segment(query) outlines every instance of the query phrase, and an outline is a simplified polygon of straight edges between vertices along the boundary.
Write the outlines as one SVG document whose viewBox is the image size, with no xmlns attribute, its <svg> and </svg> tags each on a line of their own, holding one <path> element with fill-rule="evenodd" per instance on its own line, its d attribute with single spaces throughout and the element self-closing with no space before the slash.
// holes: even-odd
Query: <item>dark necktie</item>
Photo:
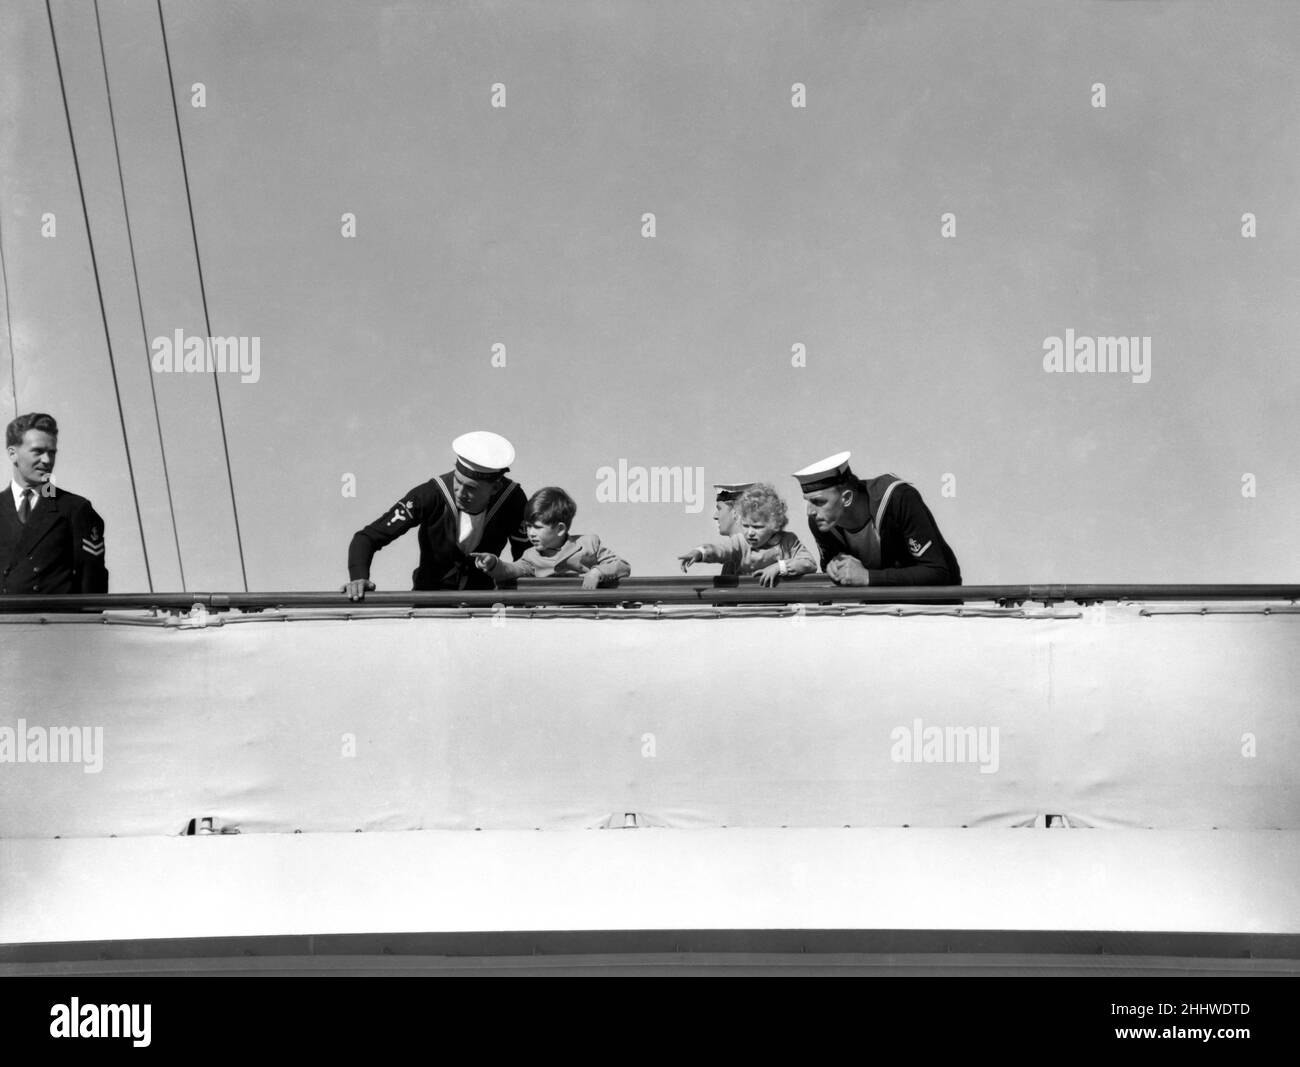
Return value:
<svg viewBox="0 0 1300 1067">
<path fill-rule="evenodd" d="M 31 489 L 25 489 L 22 493 L 22 499 L 18 511 L 18 517 L 21 524 L 26 524 L 30 515 L 31 509 L 31 498 L 33 494 Z"/>
</svg>

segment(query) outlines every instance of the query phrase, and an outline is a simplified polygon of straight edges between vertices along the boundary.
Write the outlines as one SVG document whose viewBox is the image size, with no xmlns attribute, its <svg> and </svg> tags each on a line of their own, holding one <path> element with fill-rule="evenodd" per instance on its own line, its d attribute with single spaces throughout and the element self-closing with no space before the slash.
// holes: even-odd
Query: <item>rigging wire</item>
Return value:
<svg viewBox="0 0 1300 1067">
<path fill-rule="evenodd" d="M 170 97 L 172 102 L 179 148 L 197 270 L 206 334 L 205 343 L 209 356 L 212 334 L 208 304 L 201 263 L 195 218 L 184 145 L 175 90 L 175 83 L 165 25 L 161 0 L 156 0 L 168 76 Z M 244 591 L 248 591 L 247 575 L 225 423 L 218 374 L 214 363 L 212 373 L 228 480 L 234 525 Z"/>
<path fill-rule="evenodd" d="M 3 296 L 9 357 L 11 372 L 11 384 L 14 407 L 14 418 L 19 417 L 16 378 L 16 355 L 13 342 L 11 315 L 9 301 L 9 292 L 7 278 L 7 268 L 5 262 L 3 248 L 3 224 L 0 220 L 0 286 L 3 290 Z"/>
<path fill-rule="evenodd" d="M 99 0 L 95 0 L 94 8 L 115 156 L 116 160 L 138 309 L 145 349 L 146 364 L 149 364 L 150 347 L 144 312 L 130 217 L 125 189 L 122 165 L 100 16 Z M 164 480 L 177 556 L 182 593 L 187 590 L 172 491 L 154 377 L 151 371 L 148 375 L 160 450 Z"/>
<path fill-rule="evenodd" d="M 133 465 L 112 346 L 112 342 L 87 207 L 61 60 L 50 0 L 45 0 L 54 54 L 67 126 L 93 272 L 108 352 L 111 375 L 118 411 L 135 511 L 139 529 L 149 591 L 154 592 Z"/>
</svg>

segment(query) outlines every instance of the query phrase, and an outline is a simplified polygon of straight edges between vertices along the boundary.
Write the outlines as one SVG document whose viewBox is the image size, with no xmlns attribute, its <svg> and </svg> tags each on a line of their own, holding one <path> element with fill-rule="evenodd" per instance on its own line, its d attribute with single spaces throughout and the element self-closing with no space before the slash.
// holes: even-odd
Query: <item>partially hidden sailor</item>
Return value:
<svg viewBox="0 0 1300 1067">
<path fill-rule="evenodd" d="M 742 483 L 714 483 L 713 487 L 716 491 L 715 504 L 715 520 L 720 538 L 727 539 L 741 532 L 737 505 L 744 492 L 756 483 L 750 482 Z M 738 572 L 735 562 L 724 561 L 721 574 L 727 576 L 736 576 Z"/>
</svg>

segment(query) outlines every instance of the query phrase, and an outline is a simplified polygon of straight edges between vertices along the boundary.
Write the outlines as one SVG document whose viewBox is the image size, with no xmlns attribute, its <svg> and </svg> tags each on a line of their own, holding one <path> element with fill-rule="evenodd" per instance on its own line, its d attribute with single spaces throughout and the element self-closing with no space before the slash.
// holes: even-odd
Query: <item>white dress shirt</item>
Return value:
<svg viewBox="0 0 1300 1067">
<path fill-rule="evenodd" d="M 39 489 L 33 488 L 24 489 L 18 485 L 16 481 L 11 481 L 11 491 L 13 498 L 16 511 L 20 510 L 24 491 L 33 494 L 29 499 L 29 518 L 31 512 L 34 512 L 41 499 L 41 493 Z"/>
</svg>

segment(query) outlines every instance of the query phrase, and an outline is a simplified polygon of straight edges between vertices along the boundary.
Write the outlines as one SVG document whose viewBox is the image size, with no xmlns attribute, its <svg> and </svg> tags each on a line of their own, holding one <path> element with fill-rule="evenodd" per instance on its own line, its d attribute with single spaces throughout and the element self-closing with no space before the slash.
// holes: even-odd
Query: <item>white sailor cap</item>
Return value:
<svg viewBox="0 0 1300 1067">
<path fill-rule="evenodd" d="M 515 459 L 515 449 L 508 440 L 497 434 L 486 431 L 473 431 L 459 436 L 451 444 L 457 459 L 456 467 L 464 477 L 480 481 L 495 481 L 503 476 Z"/>
<path fill-rule="evenodd" d="M 757 483 L 751 482 L 745 483 L 714 483 L 714 487 L 717 492 L 716 498 L 717 502 L 732 502 L 738 499 L 745 491 Z"/>
<path fill-rule="evenodd" d="M 849 466 L 850 452 L 844 451 L 833 455 L 809 465 L 793 474 L 801 483 L 801 491 L 805 493 L 814 492 L 834 486 L 853 476 Z"/>
</svg>

